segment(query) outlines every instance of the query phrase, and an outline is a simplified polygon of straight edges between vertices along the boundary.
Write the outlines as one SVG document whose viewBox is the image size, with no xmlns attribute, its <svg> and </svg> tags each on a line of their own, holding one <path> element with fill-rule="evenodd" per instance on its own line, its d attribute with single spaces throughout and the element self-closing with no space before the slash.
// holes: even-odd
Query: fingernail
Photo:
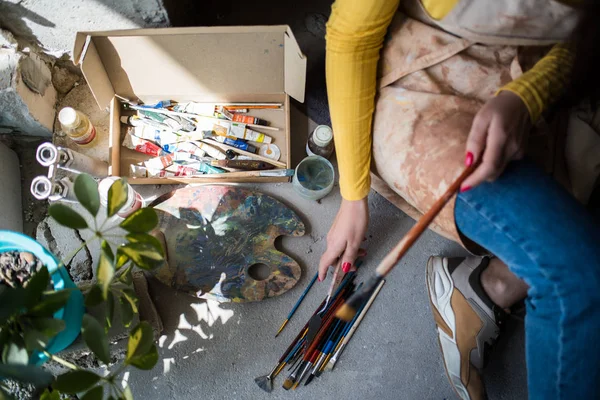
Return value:
<svg viewBox="0 0 600 400">
<path fill-rule="evenodd" d="M 344 264 L 343 262 L 342 269 L 344 273 L 348 273 L 349 272 L 351 268 L 351 264 L 349 262 L 345 262 Z"/>
<path fill-rule="evenodd" d="M 471 186 L 464 186 L 466 187 L 462 187 L 460 190 L 461 193 L 463 193 L 471 189 Z"/>
<path fill-rule="evenodd" d="M 474 156 L 472 152 L 467 152 L 465 159 L 465 165 L 468 167 L 472 165 Z"/>
<path fill-rule="evenodd" d="M 320 283 L 322 280 L 322 279 L 319 275 L 318 280 Z"/>
</svg>

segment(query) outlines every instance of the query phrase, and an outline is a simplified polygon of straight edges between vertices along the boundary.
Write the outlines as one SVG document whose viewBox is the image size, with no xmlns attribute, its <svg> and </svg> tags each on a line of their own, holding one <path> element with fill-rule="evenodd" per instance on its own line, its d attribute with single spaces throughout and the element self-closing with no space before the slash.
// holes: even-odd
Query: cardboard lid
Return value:
<svg viewBox="0 0 600 400">
<path fill-rule="evenodd" d="M 208 27 L 145 29 L 77 33 L 73 52 L 74 62 L 79 65 L 100 108 L 107 107 L 115 94 L 129 99 L 154 100 L 161 98 L 181 101 L 205 98 L 210 100 L 230 95 L 286 93 L 300 102 L 304 102 L 306 70 L 306 57 L 302 54 L 289 26 L 245 26 L 239 27 Z"/>
</svg>

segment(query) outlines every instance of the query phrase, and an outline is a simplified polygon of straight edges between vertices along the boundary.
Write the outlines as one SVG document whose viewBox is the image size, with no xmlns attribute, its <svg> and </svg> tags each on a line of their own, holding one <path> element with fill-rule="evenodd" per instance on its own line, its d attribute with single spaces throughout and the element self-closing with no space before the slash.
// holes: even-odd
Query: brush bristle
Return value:
<svg viewBox="0 0 600 400">
<path fill-rule="evenodd" d="M 377 288 L 383 277 L 378 275 L 375 275 L 362 285 L 361 289 L 352 294 L 348 300 L 344 303 L 336 313 L 336 317 L 345 322 L 349 322 L 353 319 L 361 305 L 369 299 Z"/>
<path fill-rule="evenodd" d="M 272 383 L 268 376 L 263 376 L 255 378 L 255 381 L 260 388 L 269 393 L 273 392 L 272 391 Z"/>
<path fill-rule="evenodd" d="M 338 309 L 335 315 L 337 318 L 345 322 L 349 322 L 353 319 L 356 314 L 356 310 L 347 303 L 345 303 Z"/>
<path fill-rule="evenodd" d="M 287 390 L 291 389 L 294 384 L 294 381 L 292 379 L 288 378 L 284 381 L 283 386 L 283 387 L 286 391 Z"/>
</svg>

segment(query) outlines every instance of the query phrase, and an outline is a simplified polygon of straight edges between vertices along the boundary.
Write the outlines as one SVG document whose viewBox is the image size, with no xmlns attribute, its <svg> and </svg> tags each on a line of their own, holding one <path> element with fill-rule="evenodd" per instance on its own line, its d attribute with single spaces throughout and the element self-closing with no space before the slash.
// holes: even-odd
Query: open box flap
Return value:
<svg viewBox="0 0 600 400">
<path fill-rule="evenodd" d="M 168 98 L 182 101 L 201 98 L 218 98 L 231 95 L 287 93 L 298 101 L 304 101 L 306 60 L 288 26 L 258 26 L 254 27 L 212 27 L 149 29 L 77 33 L 73 55 L 75 63 L 79 64 L 100 108 L 105 108 L 115 94 L 134 100 Z"/>
</svg>

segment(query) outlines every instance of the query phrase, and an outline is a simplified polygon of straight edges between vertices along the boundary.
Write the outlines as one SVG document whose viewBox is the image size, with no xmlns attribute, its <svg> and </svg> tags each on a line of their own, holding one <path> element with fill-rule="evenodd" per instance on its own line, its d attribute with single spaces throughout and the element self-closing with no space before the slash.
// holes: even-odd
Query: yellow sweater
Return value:
<svg viewBox="0 0 600 400">
<path fill-rule="evenodd" d="M 339 169 L 341 195 L 348 200 L 358 200 L 367 196 L 370 186 L 371 142 L 371 130 L 376 90 L 376 73 L 381 47 L 388 28 L 401 0 L 336 0 L 332 7 L 332 13 L 327 25 L 326 70 L 328 95 Z M 563 91 L 573 58 L 565 45 L 558 44 L 530 70 L 517 79 L 500 89 L 514 92 L 525 102 L 534 123 L 542 113 Z M 421 0 L 428 13 L 435 18 L 443 18 L 459 0 Z"/>
</svg>

